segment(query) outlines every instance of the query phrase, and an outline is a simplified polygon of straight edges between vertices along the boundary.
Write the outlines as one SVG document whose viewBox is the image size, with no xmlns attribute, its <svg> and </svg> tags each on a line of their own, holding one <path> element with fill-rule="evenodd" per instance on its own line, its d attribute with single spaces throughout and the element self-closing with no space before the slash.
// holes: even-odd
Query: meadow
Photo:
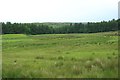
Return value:
<svg viewBox="0 0 120 80">
<path fill-rule="evenodd" d="M 117 78 L 118 76 L 118 37 L 117 32 L 103 32 L 105 33 L 100 33 L 80 34 L 48 34 L 34 35 L 14 34 L 8 34 L 2 35 L 2 48 L 3 46 L 2 53 L 2 68 L 3 66 L 2 73 L 2 77 L 5 78 Z"/>
</svg>

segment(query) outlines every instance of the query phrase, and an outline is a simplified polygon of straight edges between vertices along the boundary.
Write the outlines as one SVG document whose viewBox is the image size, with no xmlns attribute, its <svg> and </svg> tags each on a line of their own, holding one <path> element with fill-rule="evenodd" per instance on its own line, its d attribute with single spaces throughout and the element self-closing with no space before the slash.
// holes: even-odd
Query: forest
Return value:
<svg viewBox="0 0 120 80">
<path fill-rule="evenodd" d="M 44 23 L 12 23 L 10 22 L 2 23 L 2 33 L 5 34 L 33 34 L 31 35 L 40 34 L 61 34 L 76 33 L 91 33 L 104 32 L 113 31 L 120 30 L 118 25 L 120 24 L 120 19 L 116 20 L 114 19 L 112 20 L 107 21 L 95 22 L 79 23 L 48 23 L 50 24 Z M 54 27 L 50 25 L 51 24 L 56 25 L 54 24 L 59 24 L 58 26 Z M 61 27 L 58 27 L 59 26 Z"/>
</svg>

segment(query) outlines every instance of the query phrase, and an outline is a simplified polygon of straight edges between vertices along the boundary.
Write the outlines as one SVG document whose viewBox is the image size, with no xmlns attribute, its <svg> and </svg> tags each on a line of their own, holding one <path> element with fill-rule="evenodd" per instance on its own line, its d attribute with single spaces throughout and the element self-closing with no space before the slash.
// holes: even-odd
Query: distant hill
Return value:
<svg viewBox="0 0 120 80">
<path fill-rule="evenodd" d="M 58 28 L 58 27 L 69 26 L 71 24 L 79 23 L 86 24 L 87 24 L 87 22 L 45 22 L 41 23 L 33 23 L 39 25 L 40 25 L 44 24 L 42 25 L 49 25 L 49 27 Z"/>
</svg>

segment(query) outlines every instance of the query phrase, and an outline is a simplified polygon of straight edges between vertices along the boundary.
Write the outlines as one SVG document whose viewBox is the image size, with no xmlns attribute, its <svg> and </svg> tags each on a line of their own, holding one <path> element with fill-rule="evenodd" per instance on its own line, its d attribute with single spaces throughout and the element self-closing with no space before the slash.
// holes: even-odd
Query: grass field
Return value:
<svg viewBox="0 0 120 80">
<path fill-rule="evenodd" d="M 118 77 L 118 37 L 115 32 L 105 32 L 107 33 L 102 33 L 82 34 L 51 34 L 33 35 L 13 34 L 8 34 L 1 36 L 3 37 L 2 41 L 3 45 L 3 50 L 2 54 L 3 62 L 3 72 L 2 74 L 3 78 L 114 78 Z"/>
</svg>

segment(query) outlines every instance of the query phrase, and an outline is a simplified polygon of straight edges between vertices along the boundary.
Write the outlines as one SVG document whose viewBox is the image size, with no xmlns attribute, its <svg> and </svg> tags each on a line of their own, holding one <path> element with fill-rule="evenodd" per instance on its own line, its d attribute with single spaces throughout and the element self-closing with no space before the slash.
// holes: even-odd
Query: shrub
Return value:
<svg viewBox="0 0 120 80">
<path fill-rule="evenodd" d="M 58 60 L 63 60 L 64 58 L 64 56 L 60 56 L 59 55 Z"/>
<path fill-rule="evenodd" d="M 73 61 L 77 61 L 77 59 L 73 57 L 70 59 Z"/>
<path fill-rule="evenodd" d="M 42 56 L 38 56 L 34 58 L 38 59 L 44 59 L 44 57 Z"/>
</svg>

